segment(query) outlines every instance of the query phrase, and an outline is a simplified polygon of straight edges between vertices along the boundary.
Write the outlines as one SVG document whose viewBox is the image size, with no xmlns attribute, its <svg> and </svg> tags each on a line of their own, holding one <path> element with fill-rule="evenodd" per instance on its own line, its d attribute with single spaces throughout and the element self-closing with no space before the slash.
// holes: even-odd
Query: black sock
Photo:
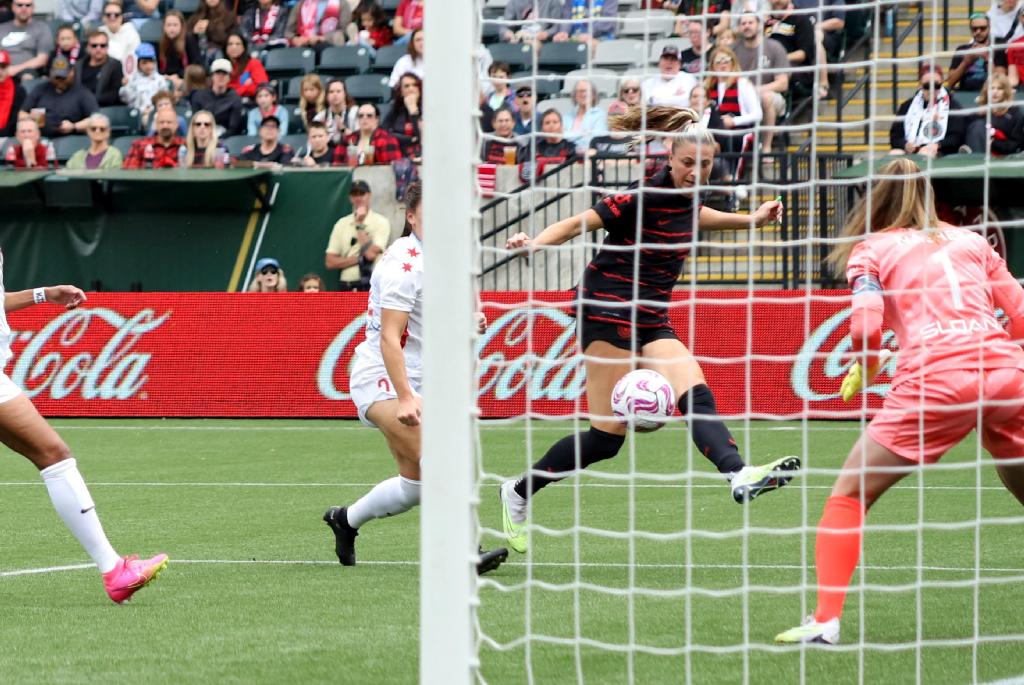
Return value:
<svg viewBox="0 0 1024 685">
<path fill-rule="evenodd" d="M 577 439 L 579 446 L 579 468 L 584 468 L 596 462 L 614 457 L 624 443 L 625 437 L 605 432 L 592 427 L 588 431 L 566 436 L 554 444 L 541 459 L 534 464 L 530 473 L 523 476 L 514 484 L 514 490 L 522 497 L 527 498 L 550 483 L 560 481 L 577 468 Z M 541 471 L 553 474 L 563 474 L 549 476 L 535 471 Z"/>
<path fill-rule="evenodd" d="M 689 421 L 689 428 L 691 437 L 701 453 L 713 463 L 721 473 L 732 473 L 739 470 L 745 466 L 736 444 L 724 422 L 718 419 L 713 394 L 707 385 L 701 384 L 692 388 L 679 399 L 677 406 L 684 415 L 692 411 Z"/>
</svg>

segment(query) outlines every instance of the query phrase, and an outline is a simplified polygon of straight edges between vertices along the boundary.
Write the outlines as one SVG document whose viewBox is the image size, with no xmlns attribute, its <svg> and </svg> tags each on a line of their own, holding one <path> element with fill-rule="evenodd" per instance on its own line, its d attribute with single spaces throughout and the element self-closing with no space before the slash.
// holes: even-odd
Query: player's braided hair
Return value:
<svg viewBox="0 0 1024 685">
<path fill-rule="evenodd" d="M 933 191 L 928 180 L 916 163 L 908 158 L 900 157 L 884 165 L 878 173 L 882 177 L 874 185 L 855 205 L 839 237 L 840 241 L 831 251 L 826 260 L 838 276 L 842 276 L 851 252 L 858 241 L 856 238 L 865 234 L 896 228 L 907 228 L 936 231 L 940 228 Z"/>
<path fill-rule="evenodd" d="M 652 106 L 644 108 L 640 106 L 632 106 L 624 114 L 608 117 L 611 131 L 625 131 L 638 133 L 633 142 L 633 147 L 654 138 L 659 133 L 671 134 L 672 148 L 684 142 L 705 146 L 713 151 L 715 142 L 711 133 L 700 122 L 702 117 L 693 109 L 668 106 Z"/>
<path fill-rule="evenodd" d="M 406 212 L 415 212 L 420 205 L 422 200 L 422 184 L 419 180 L 409 184 L 403 196 L 403 201 Z M 402 237 L 409 236 L 412 232 L 412 227 L 406 218 Z"/>
</svg>

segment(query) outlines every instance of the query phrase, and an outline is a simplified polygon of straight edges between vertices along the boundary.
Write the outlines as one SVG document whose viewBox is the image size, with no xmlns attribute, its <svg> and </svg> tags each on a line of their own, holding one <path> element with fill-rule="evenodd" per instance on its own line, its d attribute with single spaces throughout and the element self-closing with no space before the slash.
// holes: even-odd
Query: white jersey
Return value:
<svg viewBox="0 0 1024 685">
<path fill-rule="evenodd" d="M 423 244 L 414 234 L 396 240 L 381 257 L 374 269 L 371 278 L 365 330 L 365 340 L 356 349 L 357 363 L 383 366 L 383 359 L 380 346 L 381 310 L 386 309 L 407 312 L 409 316 L 404 345 L 404 356 L 407 374 L 411 377 L 421 376 L 422 357 L 423 314 L 422 310 Z"/>
<path fill-rule="evenodd" d="M 6 317 L 6 312 L 2 304 L 5 298 L 5 288 L 3 280 L 3 275 L 4 255 L 0 250 L 0 371 L 4 368 L 13 355 L 10 348 L 11 340 L 11 330 Z"/>
</svg>

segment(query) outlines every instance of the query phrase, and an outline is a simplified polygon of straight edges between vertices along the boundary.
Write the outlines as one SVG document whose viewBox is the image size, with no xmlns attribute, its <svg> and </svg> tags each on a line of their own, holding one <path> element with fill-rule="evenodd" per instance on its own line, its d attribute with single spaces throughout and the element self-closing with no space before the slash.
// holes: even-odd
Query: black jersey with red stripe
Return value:
<svg viewBox="0 0 1024 685">
<path fill-rule="evenodd" d="M 636 308 L 636 325 L 640 327 L 664 326 L 668 320 L 667 304 L 691 248 L 695 223 L 695 212 L 699 212 L 699 199 L 691 194 L 682 194 L 673 184 L 668 167 L 664 166 L 645 181 L 641 198 L 638 182 L 634 182 L 622 193 L 606 196 L 593 207 L 601 218 L 607 234 L 602 247 L 587 266 L 577 290 L 584 299 L 582 313 L 586 319 L 627 324 L 633 323 L 632 308 Z"/>
</svg>

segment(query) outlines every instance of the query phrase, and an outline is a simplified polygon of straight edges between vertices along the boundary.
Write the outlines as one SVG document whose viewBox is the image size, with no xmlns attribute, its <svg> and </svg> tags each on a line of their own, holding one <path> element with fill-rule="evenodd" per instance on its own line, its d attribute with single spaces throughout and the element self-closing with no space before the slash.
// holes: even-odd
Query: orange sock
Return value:
<svg viewBox="0 0 1024 685">
<path fill-rule="evenodd" d="M 865 509 L 859 500 L 843 496 L 832 496 L 826 502 L 818 527 L 816 539 L 816 571 L 819 588 L 815 621 L 824 622 L 841 615 L 847 587 L 859 560 L 860 546 Z M 838 590 L 825 588 L 843 588 Z"/>
</svg>

